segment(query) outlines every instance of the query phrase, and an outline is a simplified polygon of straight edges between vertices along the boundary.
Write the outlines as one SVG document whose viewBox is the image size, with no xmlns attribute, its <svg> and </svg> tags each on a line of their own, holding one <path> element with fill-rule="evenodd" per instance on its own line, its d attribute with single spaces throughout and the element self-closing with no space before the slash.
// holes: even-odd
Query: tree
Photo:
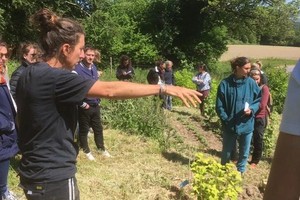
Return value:
<svg viewBox="0 0 300 200">
<path fill-rule="evenodd" d="M 148 4 L 148 2 L 144 0 L 135 0 L 131 1 L 125 0 L 120 0 L 118 1 L 103 1 L 95 4 L 96 11 L 91 14 L 91 16 L 86 18 L 83 22 L 87 35 L 87 42 L 93 44 L 101 50 L 104 62 L 107 61 L 109 56 L 119 59 L 121 54 L 126 54 L 130 56 L 135 63 L 153 63 L 154 60 L 158 55 L 157 49 L 153 44 L 148 34 L 142 34 L 139 30 L 137 21 L 143 16 L 143 11 Z"/>
<path fill-rule="evenodd" d="M 289 41 L 294 37 L 295 33 L 294 34 L 293 20 L 298 14 L 298 8 L 296 0 L 289 4 L 285 4 L 284 0 L 243 0 L 211 0 L 208 7 L 204 10 L 215 20 L 212 21 L 217 21 L 227 27 L 229 35 L 233 41 L 240 41 L 244 43 L 253 43 L 285 45 L 289 44 Z"/>
<path fill-rule="evenodd" d="M 37 39 L 36 31 L 34 30 L 29 21 L 30 16 L 38 10 L 42 8 L 48 8 L 61 15 L 71 17 L 78 19 L 82 18 L 88 13 L 81 6 L 79 3 L 81 1 L 71 0 L 67 1 L 63 0 L 50 1 L 44 0 L 37 1 L 23 0 L 13 0 L 15 1 L 7 0 L 0 0 L 0 36 L 6 41 L 14 47 L 18 46 L 20 42 L 27 41 L 36 41 Z M 87 3 L 89 1 L 83 1 Z"/>
<path fill-rule="evenodd" d="M 150 5 L 145 14 L 147 20 L 143 20 L 140 24 L 142 32 L 150 34 L 154 43 L 158 48 L 161 55 L 174 61 L 178 65 L 182 61 L 187 61 L 190 63 L 201 61 L 206 62 L 210 62 L 218 58 L 226 49 L 227 39 L 226 28 L 218 23 L 211 21 L 211 16 L 207 14 L 206 9 L 208 6 L 209 1 L 197 0 L 163 0 L 165 1 L 156 0 Z"/>
</svg>

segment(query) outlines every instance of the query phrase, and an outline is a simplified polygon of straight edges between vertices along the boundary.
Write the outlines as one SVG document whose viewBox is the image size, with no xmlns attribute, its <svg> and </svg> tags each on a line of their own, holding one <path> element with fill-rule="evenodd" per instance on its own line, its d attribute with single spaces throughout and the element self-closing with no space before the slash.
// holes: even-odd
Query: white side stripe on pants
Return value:
<svg viewBox="0 0 300 200">
<path fill-rule="evenodd" d="M 68 179 L 69 193 L 69 200 L 75 200 L 75 195 L 74 182 L 73 178 L 69 178 L 71 179 Z"/>
</svg>

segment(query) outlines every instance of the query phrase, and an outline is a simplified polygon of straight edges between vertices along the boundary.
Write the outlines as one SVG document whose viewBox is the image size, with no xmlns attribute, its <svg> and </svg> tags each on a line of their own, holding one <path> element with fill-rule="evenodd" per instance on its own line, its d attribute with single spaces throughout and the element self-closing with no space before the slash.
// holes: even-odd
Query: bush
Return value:
<svg viewBox="0 0 300 200">
<path fill-rule="evenodd" d="M 177 71 L 174 74 L 176 82 L 176 85 L 179 86 L 187 88 L 194 89 L 196 90 L 196 86 L 192 81 L 192 79 L 195 74 L 190 70 L 186 68 L 185 69 Z M 173 98 L 173 105 L 177 105 L 182 106 L 183 104 L 179 99 L 175 98 Z"/>
<path fill-rule="evenodd" d="M 110 127 L 110 128 L 122 130 L 127 133 L 141 135 L 162 141 L 163 137 L 164 130 L 166 125 L 164 112 L 161 107 L 162 101 L 156 96 L 154 97 L 147 97 L 138 99 L 118 100 L 102 100 L 101 104 L 103 108 L 102 111 L 103 124 Z"/>
<path fill-rule="evenodd" d="M 275 63 L 273 66 L 271 63 L 268 63 L 264 65 L 266 76 L 267 74 L 268 82 L 268 86 L 269 86 L 273 101 L 273 112 L 275 111 L 279 113 L 280 115 L 282 112 L 284 103 L 287 91 L 289 75 L 286 71 L 285 67 L 279 66 L 279 63 Z"/>
<path fill-rule="evenodd" d="M 18 61 L 16 60 L 9 60 L 6 65 L 7 65 L 8 69 L 8 73 L 10 77 L 11 75 L 17 68 L 18 67 L 22 64 Z"/>
<path fill-rule="evenodd" d="M 236 169 L 235 165 L 229 163 L 225 165 L 222 165 L 216 161 L 212 158 L 205 157 L 201 152 L 196 155 L 196 160 L 193 162 L 191 167 L 194 174 L 193 190 L 196 195 L 198 200 L 217 200 L 236 199 L 242 190 L 242 179 L 240 173 Z"/>
<path fill-rule="evenodd" d="M 272 112 L 272 113 L 269 119 L 268 120 L 268 124 L 265 130 L 264 137 L 263 155 L 268 158 L 271 158 L 273 155 L 275 148 L 278 136 L 279 131 L 279 127 L 281 118 L 279 114 L 276 112 Z"/>
<path fill-rule="evenodd" d="M 216 112 L 215 106 L 216 102 L 217 91 L 219 82 L 218 80 L 212 79 L 212 84 L 209 96 L 205 101 L 205 107 L 204 112 L 207 117 L 203 119 L 202 124 L 208 129 L 214 132 L 214 133 L 221 134 L 221 122 Z"/>
</svg>

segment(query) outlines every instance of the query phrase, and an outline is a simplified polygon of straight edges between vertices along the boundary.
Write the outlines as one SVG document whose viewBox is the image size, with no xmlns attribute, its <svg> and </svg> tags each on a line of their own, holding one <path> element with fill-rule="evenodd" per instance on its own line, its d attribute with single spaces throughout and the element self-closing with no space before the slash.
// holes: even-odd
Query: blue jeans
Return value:
<svg viewBox="0 0 300 200">
<path fill-rule="evenodd" d="M 236 141 L 238 141 L 239 147 L 239 156 L 237 164 L 237 170 L 242 173 L 245 172 L 250 149 L 251 141 L 253 133 L 249 133 L 240 135 L 233 133 L 224 132 L 223 135 L 223 146 L 221 158 L 221 164 L 224 165 L 230 161 L 230 157 L 232 152 L 236 145 Z"/>
<path fill-rule="evenodd" d="M 170 96 L 166 95 L 165 98 L 165 103 L 166 109 L 171 110 L 172 110 L 172 96 Z"/>
<path fill-rule="evenodd" d="M 7 182 L 9 169 L 10 163 L 10 159 L 5 159 L 7 160 L 1 160 L 0 163 L 0 198 L 2 197 L 7 190 Z"/>
</svg>

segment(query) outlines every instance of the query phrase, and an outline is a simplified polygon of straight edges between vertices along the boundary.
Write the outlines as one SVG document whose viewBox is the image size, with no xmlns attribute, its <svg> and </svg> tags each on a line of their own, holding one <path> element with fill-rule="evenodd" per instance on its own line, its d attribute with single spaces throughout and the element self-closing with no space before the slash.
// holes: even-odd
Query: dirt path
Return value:
<svg viewBox="0 0 300 200">
<path fill-rule="evenodd" d="M 287 59 L 298 60 L 300 57 L 300 47 L 295 47 L 277 46 L 257 45 L 228 45 L 228 51 L 227 51 L 221 56 L 220 60 L 222 61 L 226 61 L 239 56 L 245 56 L 251 58 L 259 59 L 264 58 L 276 58 Z"/>
<path fill-rule="evenodd" d="M 200 115 L 199 110 L 194 108 L 175 107 L 171 113 L 169 118 L 170 124 L 178 133 L 184 140 L 184 144 L 185 143 L 192 146 L 197 146 L 201 145 L 204 151 L 210 152 L 214 155 L 217 153 L 221 152 L 222 146 L 221 138 L 210 130 L 206 130 L 203 126 L 203 119 Z"/>
</svg>

